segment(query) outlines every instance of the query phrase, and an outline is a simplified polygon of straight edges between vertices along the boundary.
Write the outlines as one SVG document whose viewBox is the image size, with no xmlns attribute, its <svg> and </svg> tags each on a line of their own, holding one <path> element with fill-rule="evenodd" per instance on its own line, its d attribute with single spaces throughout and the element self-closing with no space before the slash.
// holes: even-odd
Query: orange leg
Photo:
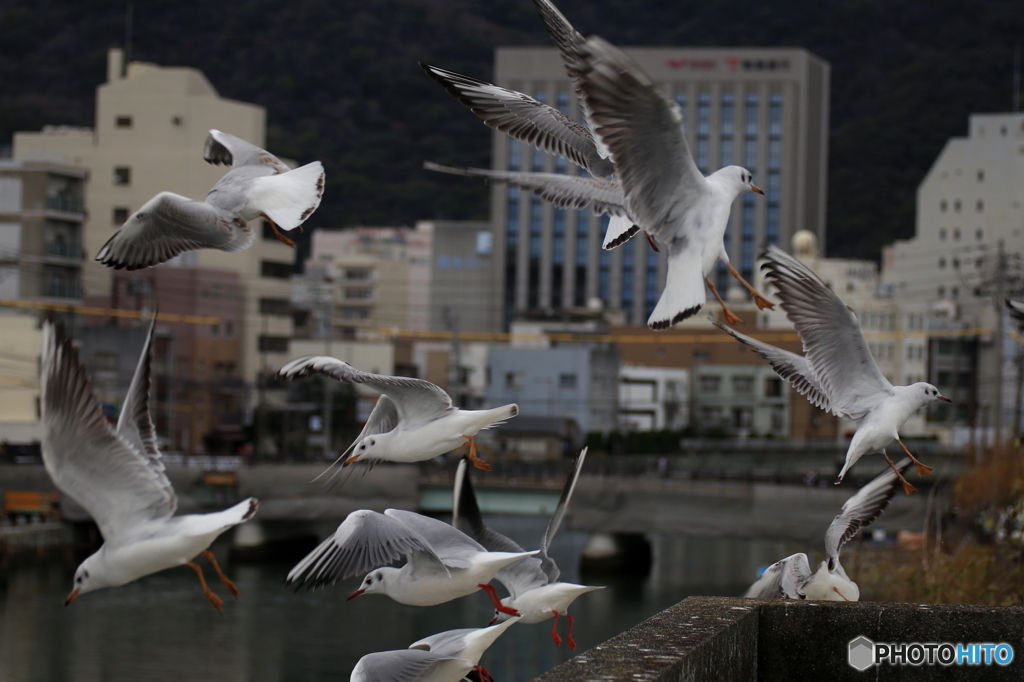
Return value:
<svg viewBox="0 0 1024 682">
<path fill-rule="evenodd" d="M 264 219 L 269 223 L 277 239 L 291 248 L 295 248 L 295 245 L 293 241 L 281 233 L 275 223 L 268 217 L 264 214 L 261 214 Z"/>
<path fill-rule="evenodd" d="M 653 238 L 649 233 L 645 232 L 645 235 L 650 245 L 654 251 L 660 253 L 660 250 Z"/>
<path fill-rule="evenodd" d="M 883 450 L 883 455 L 890 466 L 896 473 L 903 486 L 905 492 L 908 496 L 917 489 L 908 482 L 895 466 L 892 461 Z"/>
<path fill-rule="evenodd" d="M 731 273 L 750 293 L 759 309 L 774 309 L 774 304 L 765 298 L 744 279 L 731 263 L 726 263 L 727 267 Z"/>
<path fill-rule="evenodd" d="M 554 642 L 556 647 L 559 647 L 562 641 L 562 640 L 557 631 L 557 625 L 560 615 L 558 611 L 553 611 L 554 619 L 551 632 L 552 638 Z"/>
<path fill-rule="evenodd" d="M 219 596 L 218 596 L 209 589 L 206 583 L 201 567 L 197 564 L 191 561 L 186 563 L 186 565 L 194 569 L 196 572 L 203 590 L 204 594 L 219 612 L 223 614 L 223 602 Z"/>
<path fill-rule="evenodd" d="M 735 325 L 743 321 L 731 311 L 717 291 L 717 289 L 708 277 L 705 277 L 705 282 L 719 303 L 723 311 L 726 321 L 730 325 Z"/>
<path fill-rule="evenodd" d="M 221 582 L 232 594 L 237 599 L 240 597 L 240 593 L 237 587 L 222 571 L 213 553 L 207 550 L 202 552 L 211 564 L 216 572 L 218 577 Z"/>
<path fill-rule="evenodd" d="M 491 584 L 482 584 L 482 583 L 477 586 L 484 591 L 488 596 L 495 608 L 497 610 L 512 616 L 521 616 L 520 612 L 513 608 L 503 605 L 498 596 L 496 589 Z"/>
<path fill-rule="evenodd" d="M 486 471 L 492 471 L 492 466 L 491 465 L 477 456 L 475 441 L 474 437 L 463 434 L 463 437 L 467 439 L 466 444 L 470 445 L 469 460 L 476 468 Z"/>
<path fill-rule="evenodd" d="M 912 454 L 901 440 L 897 438 L 897 442 L 903 450 L 912 460 L 916 464 L 917 475 L 922 476 L 932 474 L 933 468 L 923 464 Z"/>
<path fill-rule="evenodd" d="M 477 671 L 480 682 L 493 682 L 493 679 L 485 668 L 479 665 L 474 665 L 472 669 Z"/>
<path fill-rule="evenodd" d="M 569 625 L 568 624 L 567 640 L 571 651 L 575 651 L 576 647 L 576 643 L 572 636 L 573 618 L 570 614 L 566 613 Z"/>
</svg>

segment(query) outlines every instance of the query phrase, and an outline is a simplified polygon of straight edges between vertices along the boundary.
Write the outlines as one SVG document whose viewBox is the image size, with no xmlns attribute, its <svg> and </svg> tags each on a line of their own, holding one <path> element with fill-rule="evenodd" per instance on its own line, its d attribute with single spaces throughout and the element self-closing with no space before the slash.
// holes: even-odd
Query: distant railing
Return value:
<svg viewBox="0 0 1024 682">
<path fill-rule="evenodd" d="M 69 244 L 53 242 L 49 242 L 44 245 L 44 253 L 47 255 L 75 259 L 83 259 L 83 252 L 81 246 L 77 244 Z"/>
<path fill-rule="evenodd" d="M 211 471 L 232 471 L 245 467 L 245 462 L 242 457 L 234 456 L 189 456 L 172 453 L 163 453 L 162 459 L 165 466 L 177 468 L 200 469 Z"/>
<path fill-rule="evenodd" d="M 61 211 L 61 212 L 83 214 L 84 212 L 84 203 L 80 200 L 57 196 L 52 197 L 48 196 L 45 200 L 45 207 L 50 210 Z"/>
</svg>

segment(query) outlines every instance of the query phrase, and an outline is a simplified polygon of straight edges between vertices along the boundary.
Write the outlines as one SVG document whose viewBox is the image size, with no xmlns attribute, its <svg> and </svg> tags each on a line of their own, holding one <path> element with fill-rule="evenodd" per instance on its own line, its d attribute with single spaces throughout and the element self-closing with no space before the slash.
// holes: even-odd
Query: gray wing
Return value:
<svg viewBox="0 0 1024 682">
<path fill-rule="evenodd" d="M 588 449 L 584 447 L 575 460 L 570 474 L 565 483 L 558 503 L 544 535 L 541 540 L 539 557 L 543 563 L 550 582 L 558 581 L 560 573 L 558 567 L 548 554 L 551 543 L 563 520 L 580 474 Z"/>
<path fill-rule="evenodd" d="M 1011 317 L 1017 324 L 1020 332 L 1024 333 L 1024 301 L 1013 300 L 1008 298 L 1005 301 Z"/>
<path fill-rule="evenodd" d="M 161 192 L 135 212 L 103 246 L 97 254 L 95 260 L 115 269 L 136 270 L 165 262 L 184 252 L 207 248 L 229 251 L 240 251 L 252 244 L 253 234 L 247 223 L 236 213 L 222 211 L 206 202 L 195 201 L 170 192 Z"/>
<path fill-rule="evenodd" d="M 690 206 L 709 191 L 707 181 L 697 168 L 690 154 L 681 125 L 682 115 L 677 104 L 660 93 L 649 77 L 635 61 L 596 35 L 576 47 L 583 68 L 581 85 L 591 112 L 595 133 L 608 147 L 625 194 L 628 212 L 635 222 L 655 235 L 681 205 Z"/>
<path fill-rule="evenodd" d="M 869 351 L 855 313 L 810 269 L 774 245 L 770 245 L 763 257 L 767 260 L 762 266 L 768 280 L 777 288 L 782 307 L 802 340 L 805 358 L 834 414 L 858 421 L 892 392 L 892 385 L 883 376 Z"/>
<path fill-rule="evenodd" d="M 40 384 L 43 437 L 42 442 L 43 460 L 49 474 L 58 488 L 85 508 L 96 522 L 106 542 L 116 546 L 126 531 L 144 521 L 172 516 L 176 506 L 176 497 L 158 459 L 138 452 L 111 429 L 102 413 L 76 349 L 61 327 L 48 321 L 44 323 Z"/>
<path fill-rule="evenodd" d="M 754 352 L 767 361 L 778 375 L 787 381 L 814 406 L 826 411 L 832 412 L 827 396 L 823 392 L 816 377 L 804 357 L 779 348 L 745 335 L 723 324 L 713 323 L 742 343 L 750 347 Z"/>
<path fill-rule="evenodd" d="M 155 429 L 149 410 L 149 395 L 151 383 L 151 369 L 152 344 L 157 315 L 154 314 L 130 387 L 121 408 L 116 430 L 118 436 L 133 446 L 140 453 L 150 457 L 152 464 L 163 471 L 163 467 L 156 441 Z"/>
<path fill-rule="evenodd" d="M 825 535 L 825 545 L 830 571 L 839 565 L 839 554 L 842 548 L 858 531 L 871 523 L 880 515 L 896 492 L 898 479 L 896 472 L 890 467 L 863 487 L 844 504 L 840 512 L 831 523 Z M 909 458 L 905 458 L 894 466 L 901 474 L 908 469 L 913 461 Z"/>
<path fill-rule="evenodd" d="M 444 565 L 453 568 L 467 568 L 473 556 L 481 552 L 487 551 L 484 547 L 463 532 L 444 522 L 409 511 L 393 509 L 386 509 L 384 514 L 405 526 L 425 539 L 433 551 Z"/>
<path fill-rule="evenodd" d="M 407 525 L 387 515 L 369 510 L 359 510 L 348 515 L 335 532 L 295 566 L 286 577 L 286 583 L 301 583 L 313 588 L 335 583 L 340 579 L 364 574 L 376 568 L 388 565 L 406 555 L 417 554 L 440 565 L 441 561 L 432 548 L 429 540 Z"/>
<path fill-rule="evenodd" d="M 430 382 L 420 379 L 380 375 L 361 371 L 336 358 L 310 355 L 298 358 L 286 364 L 278 374 L 289 379 L 317 374 L 329 376 L 339 381 L 366 385 L 386 395 L 392 400 L 400 421 L 410 425 L 432 421 L 453 409 L 451 399 L 445 391 Z"/>
<path fill-rule="evenodd" d="M 440 662 L 454 659 L 454 657 L 419 649 L 404 649 L 371 653 L 359 659 L 350 676 L 350 682 L 415 682 L 423 678 L 432 666 Z"/>
<path fill-rule="evenodd" d="M 500 182 L 532 192 L 557 207 L 568 209 L 580 209 L 590 206 L 595 214 L 609 214 L 613 216 L 628 217 L 622 187 L 616 181 L 551 173 L 504 171 L 447 166 L 426 161 L 423 166 L 429 170 L 472 177 L 479 177 L 495 182 Z"/>
<path fill-rule="evenodd" d="M 271 167 L 278 173 L 286 173 L 291 169 L 275 156 L 265 150 L 235 136 L 215 129 L 211 129 L 204 144 L 203 157 L 210 164 L 230 165 L 235 168 L 248 165 L 263 165 Z"/>
<path fill-rule="evenodd" d="M 453 514 L 452 525 L 467 534 L 488 551 L 503 552 L 524 552 L 523 548 L 507 537 L 489 528 L 485 525 L 474 493 L 469 474 L 468 460 L 464 457 L 460 462 L 457 469 L 453 494 Z M 513 599 L 522 594 L 557 579 L 558 569 L 542 549 L 541 555 L 525 558 L 499 570 L 495 578 L 505 586 Z M 552 580 L 545 566 L 548 562 L 554 571 L 555 576 Z"/>
<path fill-rule="evenodd" d="M 798 553 L 777 562 L 766 569 L 760 578 L 744 593 L 743 597 L 759 599 L 803 599 L 804 595 L 802 591 L 803 587 L 812 575 L 806 554 Z"/>
<path fill-rule="evenodd" d="M 601 156 L 594 136 L 588 128 L 566 114 L 525 94 L 420 62 L 425 72 L 483 121 L 486 125 L 547 152 L 567 158 L 596 177 L 606 177 L 616 170 L 610 160 Z"/>
<path fill-rule="evenodd" d="M 421 639 L 410 645 L 409 649 L 439 652 L 456 655 L 465 648 L 467 636 L 477 632 L 478 628 L 463 628 L 441 632 Z"/>
</svg>

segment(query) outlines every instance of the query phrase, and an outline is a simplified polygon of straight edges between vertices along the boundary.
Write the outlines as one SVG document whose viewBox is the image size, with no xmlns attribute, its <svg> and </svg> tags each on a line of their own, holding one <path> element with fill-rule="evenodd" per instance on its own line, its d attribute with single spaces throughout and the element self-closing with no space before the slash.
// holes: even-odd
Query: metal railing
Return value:
<svg viewBox="0 0 1024 682">
<path fill-rule="evenodd" d="M 47 242 L 44 246 L 44 253 L 47 255 L 75 259 L 83 259 L 83 250 L 79 244 L 70 244 L 54 242 Z"/>
<path fill-rule="evenodd" d="M 47 209 L 69 213 L 84 214 L 84 204 L 82 200 L 56 196 L 48 196 L 45 200 L 45 206 Z"/>
</svg>

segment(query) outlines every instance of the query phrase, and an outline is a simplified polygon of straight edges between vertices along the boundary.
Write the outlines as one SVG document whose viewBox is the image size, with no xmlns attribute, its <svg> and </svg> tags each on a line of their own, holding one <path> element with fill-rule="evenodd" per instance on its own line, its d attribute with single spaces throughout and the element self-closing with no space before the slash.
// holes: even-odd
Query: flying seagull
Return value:
<svg viewBox="0 0 1024 682">
<path fill-rule="evenodd" d="M 1019 331 L 1024 332 L 1024 301 L 1006 298 L 1005 303 L 1009 311 L 1011 318 L 1017 323 Z"/>
<path fill-rule="evenodd" d="M 876 519 L 889 503 L 895 491 L 896 482 L 910 466 L 911 458 L 905 458 L 891 469 L 887 469 L 849 498 L 830 525 L 825 535 L 826 560 L 812 574 L 806 553 L 797 553 L 770 566 L 743 596 L 748 598 L 769 599 L 801 599 L 847 601 L 859 601 L 859 587 L 848 577 L 840 562 L 840 550 L 858 532 Z"/>
<path fill-rule="evenodd" d="M 166 191 L 158 194 L 134 213 L 97 253 L 96 260 L 115 269 L 136 270 L 165 262 L 185 252 L 206 248 L 234 252 L 241 251 L 253 244 L 254 234 L 249 222 L 262 217 L 268 221 L 278 239 L 292 248 L 295 243 L 279 231 L 302 230 L 301 224 L 318 208 L 324 189 L 324 170 L 319 160 L 293 170 L 272 154 L 237 137 L 217 130 L 210 130 L 204 146 L 204 159 L 211 164 L 230 164 L 231 168 L 213 187 L 203 201 L 197 201 Z"/>
<path fill-rule="evenodd" d="M 470 446 L 469 458 L 477 468 L 488 470 L 492 467 L 477 456 L 475 438 L 478 432 L 517 415 L 519 406 L 512 404 L 487 410 L 463 410 L 453 405 L 449 395 L 433 383 L 421 379 L 380 375 L 357 370 L 341 360 L 326 356 L 304 356 L 291 361 L 280 370 L 280 376 L 291 379 L 319 373 L 340 381 L 368 386 L 382 393 L 371 413 L 362 432 L 339 459 L 345 465 L 364 460 L 379 460 L 401 462 L 414 462 L 430 459 L 465 444 Z"/>
<path fill-rule="evenodd" d="M 532 624 L 554 618 L 551 634 L 555 645 L 559 646 L 562 640 L 557 631 L 558 618 L 564 614 L 568 620 L 567 640 L 571 650 L 577 649 L 572 635 L 573 617 L 567 613 L 568 606 L 580 595 L 603 588 L 598 586 L 586 586 L 558 581 L 560 570 L 548 554 L 549 547 L 564 517 L 587 452 L 585 447 L 577 457 L 550 522 L 541 540 L 537 555 L 512 564 L 500 570 L 494 577 L 509 590 L 509 596 L 501 600 L 502 604 L 519 612 L 523 623 Z M 467 463 L 464 458 L 457 469 L 453 498 L 453 524 L 490 551 L 523 552 L 523 548 L 507 537 L 487 527 L 484 522 L 471 483 Z M 505 612 L 496 610 L 492 623 L 511 617 Z"/>
<path fill-rule="evenodd" d="M 123 585 L 149 574 L 183 564 L 195 570 L 206 598 L 222 613 L 222 600 L 207 587 L 200 565 L 191 560 L 201 553 L 209 560 L 222 584 L 238 599 L 239 590 L 223 573 L 208 547 L 223 532 L 252 518 L 257 509 L 257 500 L 252 497 L 222 512 L 174 516 L 178 500 L 164 470 L 149 409 L 150 367 L 155 315 L 115 429 L 111 429 L 104 417 L 74 345 L 61 326 L 44 321 L 41 372 L 42 451 L 45 468 L 58 488 L 88 511 L 105 539 L 99 550 L 84 560 L 75 572 L 73 589 L 66 599 L 67 605 L 86 592 Z"/>
<path fill-rule="evenodd" d="M 722 328 L 768 361 L 776 372 L 817 407 L 858 423 L 857 429 L 848 449 L 845 462 L 836 483 L 840 483 L 848 470 L 866 453 L 881 452 L 891 467 L 895 468 L 885 449 L 894 439 L 915 464 L 919 475 L 929 474 L 932 470 L 917 460 L 900 439 L 898 431 L 914 412 L 934 401 L 952 402 L 931 384 L 920 382 L 907 386 L 893 386 L 882 374 L 869 351 L 856 315 L 821 279 L 802 263 L 775 246 L 770 246 L 762 257 L 766 261 L 762 266 L 768 280 L 777 288 L 782 307 L 802 340 L 804 356 L 797 355 L 752 338 L 727 327 Z M 897 474 L 907 495 L 915 489 L 901 474 Z"/>
<path fill-rule="evenodd" d="M 464 596 L 483 589 L 497 609 L 514 617 L 521 614 L 500 602 L 495 588 L 489 584 L 499 569 L 538 552 L 490 552 L 462 532 L 443 522 L 409 511 L 388 509 L 383 514 L 369 510 L 360 510 L 349 514 L 336 531 L 296 565 L 287 575 L 286 582 L 305 585 L 311 588 L 321 587 L 352 576 L 367 573 L 359 589 L 350 595 L 349 600 L 364 594 L 381 593 L 400 603 L 415 606 L 432 606 Z M 398 569 L 387 565 L 403 556 L 408 557 L 407 563 Z"/>
</svg>

